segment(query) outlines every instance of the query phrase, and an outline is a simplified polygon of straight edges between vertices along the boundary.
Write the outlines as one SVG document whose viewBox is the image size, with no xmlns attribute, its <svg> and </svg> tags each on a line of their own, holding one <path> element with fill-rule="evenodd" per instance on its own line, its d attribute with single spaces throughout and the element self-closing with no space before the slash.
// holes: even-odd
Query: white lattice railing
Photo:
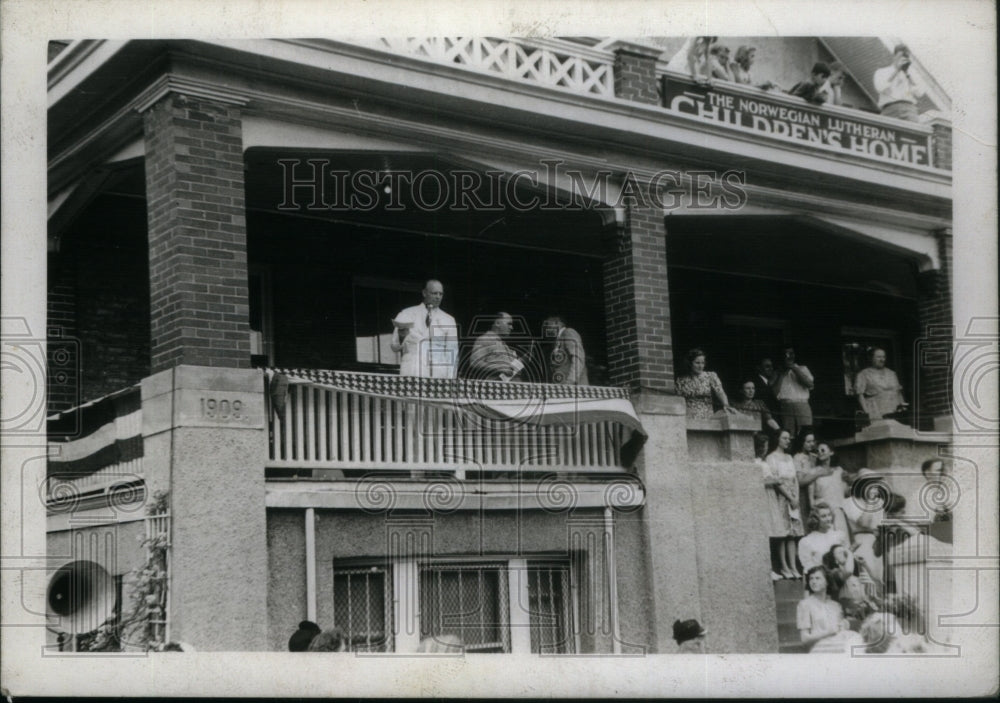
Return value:
<svg viewBox="0 0 1000 703">
<path fill-rule="evenodd" d="M 576 473 L 623 473 L 622 449 L 629 431 L 614 421 L 583 422 L 572 425 L 538 425 L 477 417 L 451 409 L 431 406 L 422 403 L 294 384 L 288 387 L 288 396 L 283 418 L 271 418 L 268 467 L 423 471 L 452 471 L 460 475 L 467 471 L 562 471 Z"/>
<path fill-rule="evenodd" d="M 613 57 L 612 53 L 558 40 L 514 40 L 483 37 L 432 37 L 428 38 L 380 38 L 372 44 L 375 48 L 394 53 L 421 58 L 438 63 L 462 67 L 480 72 L 499 75 L 509 79 L 565 89 L 576 93 L 614 97 Z"/>
</svg>

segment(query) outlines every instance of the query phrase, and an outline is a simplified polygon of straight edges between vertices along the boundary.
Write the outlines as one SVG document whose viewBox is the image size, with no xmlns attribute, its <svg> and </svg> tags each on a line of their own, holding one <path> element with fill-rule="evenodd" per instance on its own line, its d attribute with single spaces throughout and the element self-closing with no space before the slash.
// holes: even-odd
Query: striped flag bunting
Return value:
<svg viewBox="0 0 1000 703">
<path fill-rule="evenodd" d="M 76 407 L 76 408 L 47 417 L 47 425 L 49 445 L 48 474 L 86 476 L 111 465 L 123 463 L 143 456 L 141 408 L 141 392 L 138 384 Z"/>
</svg>

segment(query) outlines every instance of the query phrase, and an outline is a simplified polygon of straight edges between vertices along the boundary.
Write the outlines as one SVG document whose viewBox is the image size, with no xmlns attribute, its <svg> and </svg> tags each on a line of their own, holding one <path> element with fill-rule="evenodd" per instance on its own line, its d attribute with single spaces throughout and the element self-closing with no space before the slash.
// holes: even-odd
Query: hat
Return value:
<svg viewBox="0 0 1000 703">
<path fill-rule="evenodd" d="M 696 619 L 690 619 L 683 621 L 675 620 L 673 627 L 673 636 L 678 645 L 686 641 L 705 635 L 707 632 L 699 623 Z"/>
<path fill-rule="evenodd" d="M 321 629 L 317 624 L 311 621 L 306 620 L 299 622 L 299 628 L 290 638 L 288 644 L 289 651 L 298 652 L 306 651 L 315 636 L 320 633 Z"/>
<path fill-rule="evenodd" d="M 408 330 L 414 327 L 414 321 L 402 320 L 397 318 L 392 320 L 393 325 L 398 329 L 403 329 Z"/>
</svg>

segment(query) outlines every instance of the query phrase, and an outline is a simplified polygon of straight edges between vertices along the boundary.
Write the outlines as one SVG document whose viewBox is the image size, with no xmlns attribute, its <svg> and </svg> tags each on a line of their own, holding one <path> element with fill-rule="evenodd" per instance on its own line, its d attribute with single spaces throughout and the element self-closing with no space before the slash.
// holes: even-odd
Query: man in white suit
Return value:
<svg viewBox="0 0 1000 703">
<path fill-rule="evenodd" d="M 403 309 L 394 320 L 394 330 L 391 348 L 401 354 L 400 375 L 433 378 L 455 378 L 458 358 L 458 328 L 455 319 L 440 308 L 444 293 L 443 285 L 440 281 L 432 279 L 427 281 L 422 292 L 424 303 Z"/>
</svg>

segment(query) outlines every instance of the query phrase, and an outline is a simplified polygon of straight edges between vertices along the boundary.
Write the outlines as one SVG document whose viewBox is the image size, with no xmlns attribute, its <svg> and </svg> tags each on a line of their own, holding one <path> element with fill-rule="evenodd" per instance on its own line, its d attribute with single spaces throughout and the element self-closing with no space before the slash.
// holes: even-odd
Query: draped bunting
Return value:
<svg viewBox="0 0 1000 703">
<path fill-rule="evenodd" d="M 607 421 L 618 423 L 631 431 L 631 436 L 622 448 L 622 460 L 627 465 L 631 464 L 647 438 L 626 389 L 612 387 L 517 383 L 468 379 L 443 379 L 328 370 L 275 368 L 267 370 L 271 411 L 283 417 L 289 384 L 306 384 L 337 391 L 405 401 L 490 419 L 542 426 L 569 425 Z"/>
<path fill-rule="evenodd" d="M 106 467 L 143 457 L 143 439 L 141 433 L 141 393 L 139 385 L 135 385 L 46 418 L 50 450 L 48 473 L 87 475 Z"/>
</svg>

